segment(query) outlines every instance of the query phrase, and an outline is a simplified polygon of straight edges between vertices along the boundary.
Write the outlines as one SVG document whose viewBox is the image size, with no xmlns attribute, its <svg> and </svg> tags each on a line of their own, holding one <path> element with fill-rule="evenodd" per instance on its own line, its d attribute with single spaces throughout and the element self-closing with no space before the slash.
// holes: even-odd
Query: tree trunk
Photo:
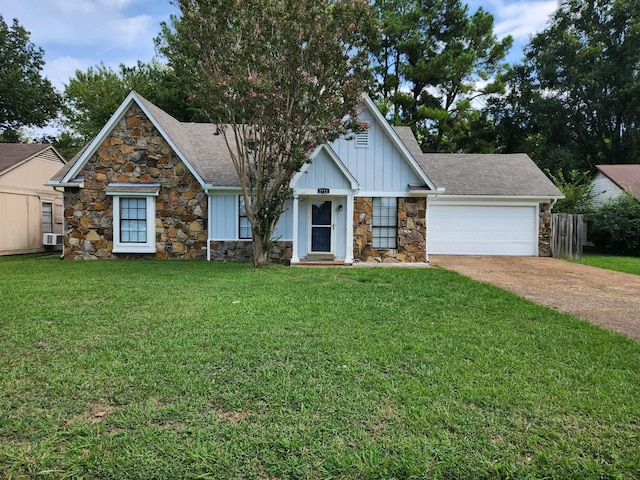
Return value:
<svg viewBox="0 0 640 480">
<path fill-rule="evenodd" d="M 252 228 L 253 250 L 253 259 L 254 267 L 258 268 L 268 262 L 270 250 L 269 246 L 269 242 L 265 242 L 259 232 L 255 232 L 258 229 Z"/>
</svg>

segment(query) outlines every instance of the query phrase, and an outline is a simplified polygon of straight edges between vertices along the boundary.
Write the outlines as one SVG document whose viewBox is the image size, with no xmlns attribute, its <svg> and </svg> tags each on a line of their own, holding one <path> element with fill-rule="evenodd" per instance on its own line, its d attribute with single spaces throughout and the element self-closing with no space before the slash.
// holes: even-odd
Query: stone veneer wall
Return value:
<svg viewBox="0 0 640 480">
<path fill-rule="evenodd" d="M 356 197 L 354 204 L 354 257 L 355 261 L 372 262 L 426 262 L 426 198 L 403 197 L 398 198 L 398 236 L 396 249 L 373 249 L 372 244 L 373 203 L 372 197 Z"/>
<path fill-rule="evenodd" d="M 552 257 L 551 246 L 551 203 L 540 203 L 539 206 L 539 254 L 540 257 Z"/>
<path fill-rule="evenodd" d="M 65 244 L 64 255 L 66 259 L 88 259 L 126 257 L 154 257 L 153 254 L 113 254 L 113 224 L 112 197 L 105 194 L 108 184 L 114 182 L 147 183 L 160 183 L 161 187 L 156 202 L 156 258 L 206 259 L 207 196 L 199 183 L 139 107 L 133 105 L 85 166 L 80 175 L 84 176 L 84 188 L 66 189 L 64 197 L 65 207 Z"/>
<path fill-rule="evenodd" d="M 218 261 L 253 261 L 253 241 L 210 241 L 211 256 L 211 260 Z M 270 258 L 271 262 L 288 264 L 291 260 L 293 249 L 291 241 L 278 241 L 274 243 Z"/>
</svg>

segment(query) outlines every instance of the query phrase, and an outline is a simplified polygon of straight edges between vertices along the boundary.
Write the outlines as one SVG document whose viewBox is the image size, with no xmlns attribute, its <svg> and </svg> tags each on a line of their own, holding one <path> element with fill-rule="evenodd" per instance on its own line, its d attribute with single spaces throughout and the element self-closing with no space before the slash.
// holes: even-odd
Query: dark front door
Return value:
<svg viewBox="0 0 640 480">
<path fill-rule="evenodd" d="M 332 215 L 332 200 L 314 200 L 312 203 L 311 228 L 311 253 L 332 253 L 332 232 L 333 228 Z"/>
</svg>

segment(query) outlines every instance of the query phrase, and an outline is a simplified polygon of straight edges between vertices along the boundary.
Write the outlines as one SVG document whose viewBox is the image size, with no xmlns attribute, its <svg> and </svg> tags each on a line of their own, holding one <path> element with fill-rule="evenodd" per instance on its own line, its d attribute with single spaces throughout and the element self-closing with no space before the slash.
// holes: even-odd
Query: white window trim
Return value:
<svg viewBox="0 0 640 480">
<path fill-rule="evenodd" d="M 132 193 L 120 193 L 117 195 L 113 195 L 113 253 L 156 253 L 156 248 L 155 222 L 156 218 L 155 196 L 158 194 L 144 194 L 130 192 Z M 147 216 L 146 220 L 147 236 L 147 242 L 143 243 L 120 242 L 120 197 L 137 198 L 146 198 L 146 210 Z"/>
</svg>

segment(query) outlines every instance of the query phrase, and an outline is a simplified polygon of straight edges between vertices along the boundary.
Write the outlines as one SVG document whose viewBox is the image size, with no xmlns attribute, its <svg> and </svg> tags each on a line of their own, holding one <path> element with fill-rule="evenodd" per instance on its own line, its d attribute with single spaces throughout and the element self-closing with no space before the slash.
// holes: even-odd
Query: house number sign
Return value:
<svg viewBox="0 0 640 480">
<path fill-rule="evenodd" d="M 330 189 L 328 188 L 318 188 L 317 191 L 318 194 L 328 194 L 330 193 Z"/>
</svg>

